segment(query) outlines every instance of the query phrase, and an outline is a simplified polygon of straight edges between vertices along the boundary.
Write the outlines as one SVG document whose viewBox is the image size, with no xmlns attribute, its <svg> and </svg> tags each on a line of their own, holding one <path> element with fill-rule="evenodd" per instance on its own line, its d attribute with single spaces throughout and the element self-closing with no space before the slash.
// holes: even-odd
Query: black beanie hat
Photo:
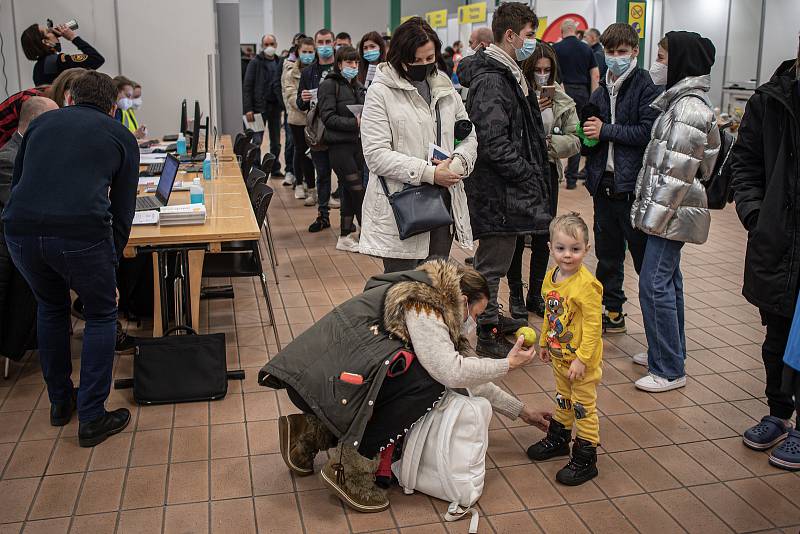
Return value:
<svg viewBox="0 0 800 534">
<path fill-rule="evenodd" d="M 666 35 L 668 50 L 668 72 L 666 89 L 668 89 L 684 78 L 691 76 L 699 76 L 709 74 L 715 61 L 715 47 L 711 40 L 702 36 L 698 33 L 685 31 L 670 31 Z"/>
</svg>

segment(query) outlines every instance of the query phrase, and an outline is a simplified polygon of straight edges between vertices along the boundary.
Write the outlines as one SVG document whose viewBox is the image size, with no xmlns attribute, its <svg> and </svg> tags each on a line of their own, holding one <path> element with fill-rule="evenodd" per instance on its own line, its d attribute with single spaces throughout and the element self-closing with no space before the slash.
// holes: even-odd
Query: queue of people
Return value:
<svg viewBox="0 0 800 534">
<path fill-rule="evenodd" d="M 445 58 L 437 32 L 419 16 L 395 29 L 388 47 L 378 32 L 366 33 L 354 48 L 350 35 L 321 28 L 312 38 L 298 34 L 286 59 L 277 54 L 276 37 L 267 34 L 245 74 L 245 115 L 263 114 L 273 154 L 279 156 L 283 110 L 289 130 L 293 176 L 283 176 L 278 161 L 271 174 L 295 189 L 295 198 L 319 210 L 308 232 L 330 229 L 330 208 L 340 207 L 339 249 L 380 258 L 385 272 L 368 280 L 364 292 L 341 304 L 273 356 L 258 377 L 261 385 L 284 390 L 301 413 L 278 418 L 281 454 L 288 468 L 300 477 L 313 474 L 316 454 L 337 447 L 319 474 L 334 495 L 359 512 L 378 512 L 390 506 L 385 490 L 374 482 L 382 458 L 441 398 L 446 389 L 464 389 L 487 400 L 497 412 L 545 431 L 545 436 L 526 450 L 532 461 L 570 456 L 555 478 L 564 485 L 580 485 L 598 476 L 597 451 L 601 443 L 597 389 L 603 376 L 603 335 L 625 333 L 624 261 L 629 250 L 639 279 L 639 297 L 648 348 L 632 360 L 648 369 L 634 387 L 654 394 L 685 387 L 687 359 L 681 255 L 684 243 L 703 244 L 708 238 L 711 216 L 704 187 L 719 171 L 721 136 L 708 94 L 717 51 L 710 40 L 694 32 L 670 31 L 659 42 L 657 57 L 648 71 L 638 66 L 639 38 L 633 26 L 615 22 L 601 33 L 590 28 L 580 42 L 574 20 L 562 23 L 562 41 L 552 46 L 535 39 L 539 18 L 527 4 L 506 1 L 494 10 L 491 29 L 474 30 L 467 48 L 456 42 Z M 51 425 L 64 426 L 78 407 L 80 445 L 93 446 L 123 429 L 131 419 L 127 410 L 106 411 L 117 329 L 117 264 L 130 232 L 138 166 L 137 138 L 145 134 L 133 111 L 141 104 L 141 87 L 126 77 L 111 78 L 94 70 L 72 69 L 0 105 L 1 124 L 0 185 L 4 239 L 0 241 L 0 276 L 12 262 L 35 295 L 40 358 L 51 405 Z M 800 50 L 751 98 L 730 160 L 737 212 L 749 235 L 743 295 L 760 310 L 766 333 L 763 349 L 769 415 L 743 434 L 744 445 L 761 451 L 774 447 L 768 461 L 781 468 L 800 470 L 800 435 L 789 419 L 800 407 L 800 369 L 784 355 L 798 296 L 796 191 L 800 106 Z M 556 408 L 530 406 L 492 383 L 537 357 L 553 366 Z M 559 183 L 575 189 L 581 155 L 585 157 L 585 185 L 592 200 L 595 274 L 583 264 L 591 248 L 589 224 L 577 213 L 558 214 Z M 78 393 L 70 380 L 68 317 L 70 289 L 79 294 L 86 322 Z M 23 38 L 46 81 L 59 36 L 77 41 L 70 28 L 33 26 Z M 419 212 L 411 235 L 401 230 L 398 195 L 411 189 L 450 219 L 431 223 Z M 453 241 L 467 250 L 477 244 L 472 269 L 449 260 Z M 531 314 L 542 318 L 538 345 L 522 347 Z M 503 315 L 498 295 L 501 278 L 509 278 L 510 316 Z M 523 291 L 522 256 L 531 247 L 528 295 Z M 70 168 L 83 193 L 63 180 L 62 168 Z M 313 141 L 305 129 L 316 120 L 322 137 Z M 331 197 L 334 171 L 340 185 L 340 203 Z M 75 139 L 57 137 L 68 122 Z M 95 166 L 94 153 L 115 154 Z M 455 90 L 453 74 L 466 93 Z"/>
</svg>

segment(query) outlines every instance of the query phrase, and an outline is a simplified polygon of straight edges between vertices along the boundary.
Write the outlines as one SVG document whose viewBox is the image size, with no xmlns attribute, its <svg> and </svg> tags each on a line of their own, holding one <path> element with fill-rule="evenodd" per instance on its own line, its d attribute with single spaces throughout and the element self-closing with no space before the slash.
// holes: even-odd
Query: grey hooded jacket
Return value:
<svg viewBox="0 0 800 534">
<path fill-rule="evenodd" d="M 712 173 L 720 146 L 720 138 L 715 116 L 706 94 L 710 87 L 710 75 L 686 77 L 659 96 L 650 106 L 662 112 L 654 123 L 651 138 L 644 155 L 643 166 L 638 177 L 631 214 L 631 222 L 637 228 L 648 234 L 672 240 L 700 244 L 707 240 L 710 224 L 710 217 L 705 189 L 702 182 L 708 179 Z"/>
</svg>

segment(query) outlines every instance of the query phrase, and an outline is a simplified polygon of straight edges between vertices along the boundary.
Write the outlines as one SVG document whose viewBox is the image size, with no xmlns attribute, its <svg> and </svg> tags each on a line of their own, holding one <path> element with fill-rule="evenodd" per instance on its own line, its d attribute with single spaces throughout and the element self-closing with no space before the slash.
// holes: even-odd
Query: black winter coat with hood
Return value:
<svg viewBox="0 0 800 534">
<path fill-rule="evenodd" d="M 461 85 L 469 88 L 466 108 L 478 139 L 478 151 L 474 170 L 464 182 L 468 200 L 472 229 L 475 239 L 495 235 L 546 234 L 551 220 L 549 199 L 555 193 L 550 191 L 549 166 L 544 130 L 535 94 L 531 89 L 527 98 L 509 68 L 480 51 L 459 65 L 458 74 Z"/>
<path fill-rule="evenodd" d="M 359 126 L 355 116 L 346 106 L 351 105 L 364 105 L 365 90 L 362 84 L 357 81 L 349 82 L 339 73 L 332 71 L 319 86 L 318 93 L 318 104 L 320 117 L 325 126 L 324 140 L 325 144 L 355 143 L 359 142 Z"/>
<path fill-rule="evenodd" d="M 748 232 L 743 291 L 745 298 L 761 310 L 789 318 L 794 315 L 800 272 L 800 87 L 795 60 L 788 60 L 779 67 L 769 82 L 757 88 L 747 104 L 732 154 L 732 184 L 737 213 Z"/>
</svg>

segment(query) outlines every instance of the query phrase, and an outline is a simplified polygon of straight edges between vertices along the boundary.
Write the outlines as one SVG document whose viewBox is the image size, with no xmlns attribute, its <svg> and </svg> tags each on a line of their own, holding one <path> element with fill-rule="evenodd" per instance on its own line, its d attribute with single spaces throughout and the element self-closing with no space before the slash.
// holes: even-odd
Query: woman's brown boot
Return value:
<svg viewBox="0 0 800 534">
<path fill-rule="evenodd" d="M 379 464 L 379 457 L 369 459 L 361 456 L 354 447 L 339 445 L 320 473 L 323 483 L 341 500 L 348 506 L 359 512 L 371 513 L 383 511 L 388 508 L 389 503 L 386 491 L 376 486 L 374 474 Z"/>
<path fill-rule="evenodd" d="M 281 456 L 289 469 L 300 476 L 307 476 L 313 474 L 314 459 L 319 452 L 334 447 L 338 441 L 335 437 L 315 415 L 305 414 L 293 414 L 288 416 L 281 416 L 278 421 Z"/>
</svg>

